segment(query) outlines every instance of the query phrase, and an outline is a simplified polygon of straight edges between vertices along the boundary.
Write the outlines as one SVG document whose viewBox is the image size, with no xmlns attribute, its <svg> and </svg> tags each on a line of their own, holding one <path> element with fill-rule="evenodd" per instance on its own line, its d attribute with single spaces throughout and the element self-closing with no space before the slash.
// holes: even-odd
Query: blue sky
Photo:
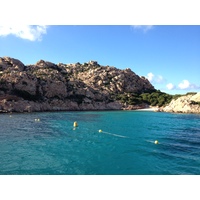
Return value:
<svg viewBox="0 0 200 200">
<path fill-rule="evenodd" d="M 19 59 L 25 64 L 33 64 L 41 59 L 55 63 L 74 63 L 78 62 L 83 63 L 92 60 L 98 61 L 99 64 L 113 66 L 122 69 L 129 68 L 140 76 L 144 76 L 148 78 L 155 88 L 171 94 L 180 94 L 193 91 L 200 92 L 200 26 L 196 25 L 174 25 L 170 26 L 166 25 L 146 26 L 112 25 L 63 25 L 41 26 L 5 26 L 0 26 L 0 57 L 7 56 Z"/>
</svg>

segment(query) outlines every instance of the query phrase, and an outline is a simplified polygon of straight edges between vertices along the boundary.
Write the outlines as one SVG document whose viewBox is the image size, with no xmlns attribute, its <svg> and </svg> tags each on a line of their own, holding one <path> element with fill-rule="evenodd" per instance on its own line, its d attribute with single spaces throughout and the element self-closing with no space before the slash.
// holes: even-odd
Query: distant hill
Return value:
<svg viewBox="0 0 200 200">
<path fill-rule="evenodd" d="M 148 101 L 140 101 L 133 103 L 134 102 L 129 100 L 135 95 L 150 94 L 157 91 L 149 81 L 144 77 L 140 77 L 129 69 L 122 70 L 109 66 L 101 66 L 95 61 L 91 61 L 87 63 L 64 64 L 62 63 L 56 64 L 46 61 L 41 60 L 32 65 L 25 65 L 20 61 L 16 59 L 8 57 L 0 57 L 0 112 L 23 112 L 46 111 L 83 110 L 112 110 L 135 109 L 148 107 Z M 126 100 L 123 98 L 129 98 Z"/>
</svg>

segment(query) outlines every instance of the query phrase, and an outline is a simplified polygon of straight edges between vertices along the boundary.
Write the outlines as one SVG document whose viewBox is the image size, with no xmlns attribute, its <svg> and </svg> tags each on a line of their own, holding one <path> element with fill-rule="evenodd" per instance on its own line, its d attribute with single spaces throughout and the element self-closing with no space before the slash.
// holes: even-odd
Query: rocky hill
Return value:
<svg viewBox="0 0 200 200">
<path fill-rule="evenodd" d="M 142 108 L 146 107 L 146 104 L 142 103 L 138 105 L 130 105 L 125 102 L 119 101 L 117 97 L 121 94 L 135 94 L 150 93 L 156 91 L 155 89 L 145 77 L 140 77 L 129 69 L 122 70 L 109 66 L 102 66 L 94 61 L 82 64 L 78 63 L 72 64 L 65 64 L 61 63 L 57 64 L 41 60 L 33 65 L 25 65 L 20 61 L 16 59 L 8 57 L 0 57 L 0 112 L 23 112 L 44 111 L 79 110 L 109 110 L 132 109 Z"/>
<path fill-rule="evenodd" d="M 166 106 L 162 108 L 160 108 L 160 111 L 168 112 L 183 113 L 200 113 L 200 93 L 195 93 L 197 94 L 190 94 L 182 96 L 176 99 L 174 99 Z"/>
</svg>

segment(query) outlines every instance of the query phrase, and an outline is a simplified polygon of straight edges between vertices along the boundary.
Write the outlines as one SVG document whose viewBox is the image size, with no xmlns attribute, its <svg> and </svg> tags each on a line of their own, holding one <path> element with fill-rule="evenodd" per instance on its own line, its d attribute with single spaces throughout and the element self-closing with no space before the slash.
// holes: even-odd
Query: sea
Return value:
<svg viewBox="0 0 200 200">
<path fill-rule="evenodd" d="M 0 174 L 3 175 L 200 175 L 200 115 L 196 114 L 181 114 L 147 111 L 69 111 L 65 112 L 50 112 L 20 113 L 0 114 Z M 74 121 L 78 126 L 74 127 Z"/>
</svg>

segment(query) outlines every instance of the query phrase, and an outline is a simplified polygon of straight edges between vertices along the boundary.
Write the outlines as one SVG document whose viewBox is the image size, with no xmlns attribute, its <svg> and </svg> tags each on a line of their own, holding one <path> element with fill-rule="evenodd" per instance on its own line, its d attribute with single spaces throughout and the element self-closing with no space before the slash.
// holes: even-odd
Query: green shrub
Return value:
<svg viewBox="0 0 200 200">
<path fill-rule="evenodd" d="M 198 93 L 196 92 L 190 92 L 186 93 L 186 95 L 194 95 Z"/>
</svg>

